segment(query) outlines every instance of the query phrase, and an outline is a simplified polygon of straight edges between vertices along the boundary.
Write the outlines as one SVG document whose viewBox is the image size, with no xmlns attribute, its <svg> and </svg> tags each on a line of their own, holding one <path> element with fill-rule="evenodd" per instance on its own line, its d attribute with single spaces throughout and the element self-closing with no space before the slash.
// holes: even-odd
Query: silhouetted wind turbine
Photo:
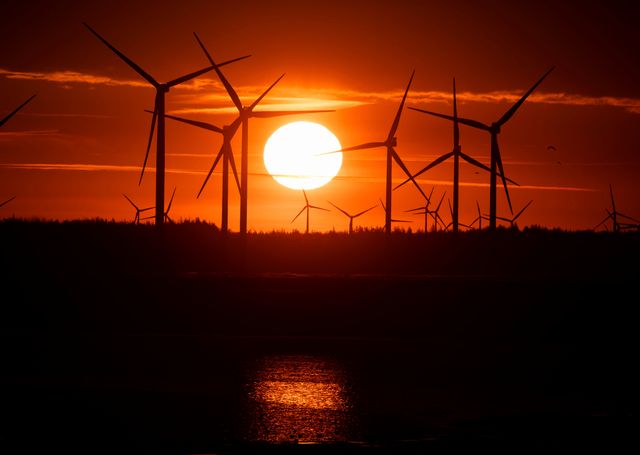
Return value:
<svg viewBox="0 0 640 455">
<path fill-rule="evenodd" d="M 176 190 L 175 186 L 169 202 L 166 211 L 163 212 L 163 216 L 164 220 L 173 223 L 175 222 L 169 217 L 169 214 L 175 194 Z M 152 215 L 153 216 L 142 218 L 142 220 L 154 218 L 156 217 Z"/>
<path fill-rule="evenodd" d="M 301 210 L 293 219 L 291 222 L 292 224 L 306 209 L 306 229 L 305 233 L 308 234 L 309 232 L 309 215 L 310 209 L 316 209 L 326 211 L 331 211 L 329 210 L 321 207 L 310 205 L 309 202 L 308 198 L 304 189 L 302 189 L 305 200 L 305 205 Z"/>
<path fill-rule="evenodd" d="M 534 200 L 530 200 L 513 218 L 509 218 L 497 216 L 497 219 L 507 222 L 509 222 L 512 228 L 517 227 L 516 221 L 529 206 L 533 201 Z"/>
<path fill-rule="evenodd" d="M 611 219 L 613 224 L 613 232 L 620 232 L 624 228 L 629 226 L 625 223 L 621 223 L 618 221 L 618 217 L 623 218 L 640 223 L 637 219 L 628 216 L 621 213 L 617 211 L 616 207 L 613 193 L 611 184 L 609 185 L 612 208 L 612 211 L 605 209 L 607 213 L 607 217 L 599 223 L 593 228 L 594 230 L 605 223 L 607 220 Z"/>
<path fill-rule="evenodd" d="M 25 101 L 19 106 L 0 120 L 0 127 L 1 127 L 11 118 L 26 105 L 37 95 L 33 95 Z"/>
<path fill-rule="evenodd" d="M 407 220 L 395 219 L 391 218 L 389 221 L 392 223 L 410 223 L 413 221 Z M 385 214 L 389 213 L 384 203 L 380 198 L 379 200 L 382 207 L 385 212 Z"/>
<path fill-rule="evenodd" d="M 14 196 L 9 199 L 1 203 L 0 204 L 0 208 L 4 206 L 16 198 L 16 196 Z"/>
<path fill-rule="evenodd" d="M 229 177 L 228 172 L 230 164 L 239 192 L 241 185 L 239 180 L 231 143 L 241 123 L 241 119 L 239 117 L 229 125 L 225 125 L 221 128 L 207 122 L 197 121 L 166 114 L 164 117 L 223 135 L 223 142 L 205 179 L 196 197 L 199 198 L 203 191 L 209 179 L 222 157 L 222 187 L 221 218 L 221 231 L 225 234 L 228 230 L 228 183 Z"/>
<path fill-rule="evenodd" d="M 481 213 L 481 210 L 478 201 L 476 201 L 477 211 L 478 214 L 476 218 L 471 222 L 469 226 L 471 227 L 477 223 L 478 223 L 478 229 L 481 230 L 482 228 L 482 220 L 488 220 L 489 218 L 485 216 Z"/>
<path fill-rule="evenodd" d="M 423 173 L 453 157 L 453 193 L 452 224 L 454 233 L 458 231 L 459 217 L 459 164 L 460 158 L 477 167 L 487 171 L 491 172 L 490 168 L 461 151 L 459 128 L 457 109 L 456 88 L 455 77 L 453 80 L 453 147 L 452 151 L 439 157 L 419 171 L 419 172 L 413 175 L 414 179 Z M 395 188 L 396 189 L 408 182 L 409 178 Z M 509 181 L 517 185 L 517 184 L 509 179 L 506 179 Z"/>
<path fill-rule="evenodd" d="M 140 208 L 125 194 L 123 194 L 123 195 L 135 209 L 136 213 L 133 221 L 135 224 L 139 224 L 140 220 L 140 214 L 146 211 L 154 209 L 155 207 Z"/>
<path fill-rule="evenodd" d="M 512 206 L 507 186 L 507 180 L 505 176 L 498 141 L 498 136 L 501 131 L 502 126 L 511 118 L 529 96 L 551 72 L 555 67 L 551 67 L 505 114 L 501 118 L 489 125 L 483 123 L 475 120 L 457 117 L 458 122 L 468 126 L 489 132 L 491 139 L 490 193 L 490 228 L 494 229 L 496 226 L 496 197 L 497 193 L 496 188 L 496 182 L 499 171 L 511 213 L 513 213 Z M 453 121 L 457 120 L 453 117 L 421 109 L 410 107 L 410 109 Z"/>
<path fill-rule="evenodd" d="M 329 203 L 349 218 L 349 234 L 353 234 L 353 220 L 358 217 L 377 207 L 378 206 L 373 206 L 365 210 L 355 214 L 351 214 L 329 201 L 328 200 Z"/>
<path fill-rule="evenodd" d="M 431 203 L 431 198 L 433 194 L 435 187 L 432 187 L 431 191 L 429 195 L 425 200 L 425 205 L 416 208 L 405 210 L 405 212 L 418 212 L 413 214 L 419 214 L 424 215 L 425 219 L 424 220 L 424 232 L 427 233 L 428 231 L 428 218 L 430 214 L 429 207 Z"/>
<path fill-rule="evenodd" d="M 156 89 L 156 94 L 150 133 L 148 144 L 139 181 L 140 185 L 144 174 L 155 127 L 157 120 L 157 131 L 156 144 L 157 148 L 156 157 L 156 210 L 155 219 L 156 225 L 161 226 L 165 218 L 162 211 L 164 204 L 165 157 L 165 95 L 172 87 L 190 80 L 214 69 L 214 66 L 210 66 L 170 81 L 165 83 L 158 82 L 138 65 L 113 46 L 100 35 L 91 27 L 85 23 L 84 24 L 93 35 L 94 35 L 111 50 L 122 60 L 133 69 Z M 249 57 L 245 56 L 221 63 L 217 66 L 221 66 Z"/>
<path fill-rule="evenodd" d="M 439 214 L 439 211 L 444 199 L 446 194 L 446 190 L 442 196 L 435 210 L 431 210 L 427 207 L 431 204 L 428 203 L 424 208 L 412 209 L 416 215 L 418 214 L 425 215 L 425 234 L 427 227 L 427 218 L 430 214 L 434 221 L 434 231 L 437 231 L 437 226 L 439 222 L 445 229 L 445 224 Z M 415 211 L 417 210 L 423 210 L 421 211 Z"/>
<path fill-rule="evenodd" d="M 415 72 L 413 71 L 405 91 L 400 105 L 390 129 L 387 138 L 382 142 L 371 142 L 345 148 L 331 153 L 353 151 L 381 147 L 385 147 L 387 151 L 386 168 L 386 197 L 385 220 L 385 232 L 390 234 L 392 221 L 391 217 L 392 207 L 392 161 L 394 160 L 413 183 L 423 196 L 427 198 L 422 189 L 413 178 L 411 174 L 402 160 L 395 150 L 397 143 L 396 133 L 399 125 L 400 119 L 404 106 Z"/>
<path fill-rule="evenodd" d="M 239 187 L 240 193 L 240 234 L 246 234 L 247 230 L 248 190 L 248 138 L 249 118 L 270 118 L 291 115 L 315 113 L 328 112 L 333 112 L 326 110 L 296 111 L 279 111 L 255 112 L 254 110 L 259 103 L 278 82 L 283 78 L 285 74 L 283 74 L 272 84 L 249 106 L 244 106 L 241 101 L 237 93 L 219 68 L 212 58 L 210 54 L 196 33 L 193 34 L 209 61 L 213 66 L 220 80 L 224 86 L 239 114 L 238 120 L 242 123 L 242 131 L 240 183 Z"/>
</svg>

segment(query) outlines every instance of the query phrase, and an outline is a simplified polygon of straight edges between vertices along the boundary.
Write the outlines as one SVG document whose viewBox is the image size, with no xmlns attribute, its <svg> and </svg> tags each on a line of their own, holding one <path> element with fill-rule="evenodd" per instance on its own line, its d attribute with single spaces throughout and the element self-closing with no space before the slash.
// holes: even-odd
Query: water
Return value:
<svg viewBox="0 0 640 455">
<path fill-rule="evenodd" d="M 343 366 L 334 360 L 324 357 L 305 355 L 278 355 L 265 357 L 253 363 L 248 371 L 249 380 L 246 385 L 248 408 L 246 419 L 246 436 L 250 440 L 273 443 L 325 443 L 342 442 L 357 439 L 356 411 L 351 398 L 351 393 Z"/>
</svg>

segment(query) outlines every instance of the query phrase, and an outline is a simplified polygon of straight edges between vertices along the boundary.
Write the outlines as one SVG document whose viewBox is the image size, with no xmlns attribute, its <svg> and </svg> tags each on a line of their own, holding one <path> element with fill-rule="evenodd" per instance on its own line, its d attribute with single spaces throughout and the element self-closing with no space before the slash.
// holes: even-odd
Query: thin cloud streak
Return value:
<svg viewBox="0 0 640 455">
<path fill-rule="evenodd" d="M 343 90 L 330 88 L 314 89 L 281 86 L 275 89 L 282 94 L 279 98 L 266 98 L 261 106 L 267 109 L 281 109 L 293 106 L 306 108 L 345 109 L 383 101 L 397 101 L 403 94 L 402 90 L 378 91 Z M 117 79 L 111 77 L 73 71 L 34 72 L 16 71 L 0 68 L 0 76 L 9 79 L 43 81 L 69 86 L 69 84 L 136 87 L 149 87 L 148 83 L 139 80 Z M 177 96 L 178 102 L 186 105 L 221 104 L 216 107 L 207 107 L 202 109 L 190 108 L 173 111 L 177 113 L 202 113 L 217 114 L 233 112 L 222 86 L 218 81 L 212 78 L 202 77 L 177 86 L 176 90 L 199 92 L 209 89 L 219 90 L 221 93 L 203 95 L 199 93 L 185 94 Z M 602 96 L 598 97 L 578 94 L 537 92 L 528 97 L 528 103 L 591 107 L 606 106 L 624 109 L 631 113 L 640 114 L 640 99 L 625 97 Z M 460 92 L 456 95 L 461 102 L 491 103 L 515 103 L 523 93 L 520 89 L 510 91 Z M 407 101 L 414 104 L 450 103 L 452 94 L 447 91 L 411 91 Z M 264 90 L 264 86 L 251 85 L 236 88 L 248 101 L 252 100 Z"/>
<path fill-rule="evenodd" d="M 87 164 L 83 163 L 0 163 L 0 168 L 11 169 L 46 171 L 114 172 L 134 172 L 138 173 L 142 170 L 140 166 L 122 165 Z M 521 185 L 519 186 L 509 186 L 513 190 L 525 189 L 532 190 L 574 191 L 577 192 L 595 192 L 596 190 L 588 188 L 555 186 Z M 375 183 L 385 182 L 383 178 L 338 175 L 333 178 L 337 180 L 357 180 L 362 182 Z M 208 172 L 193 170 L 167 168 L 165 172 L 175 174 L 198 175 L 206 175 Z M 426 185 L 443 185 L 450 186 L 454 183 L 449 180 L 438 180 L 416 179 L 417 181 Z M 249 175 L 257 177 L 275 177 L 302 178 L 298 175 L 273 175 L 266 173 L 254 172 Z M 489 183 L 460 182 L 460 186 L 487 188 L 489 187 Z M 147 167 L 146 172 L 155 173 L 155 168 L 151 168 Z M 403 179 L 394 179 L 394 183 L 401 183 Z M 216 171 L 213 175 L 220 175 L 221 171 Z M 315 175 L 312 177 L 323 177 Z"/>
<path fill-rule="evenodd" d="M 0 140 L 19 138 L 44 137 L 61 137 L 66 136 L 57 130 L 52 129 L 50 130 L 43 130 L 21 131 L 6 131 L 0 132 Z"/>
</svg>

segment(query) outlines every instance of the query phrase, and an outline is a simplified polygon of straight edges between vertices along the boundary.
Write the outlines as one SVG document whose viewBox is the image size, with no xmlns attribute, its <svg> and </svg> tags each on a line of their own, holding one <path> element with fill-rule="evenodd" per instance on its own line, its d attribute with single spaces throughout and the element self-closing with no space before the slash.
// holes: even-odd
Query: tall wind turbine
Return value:
<svg viewBox="0 0 640 455">
<path fill-rule="evenodd" d="M 196 33 L 193 34 L 206 56 L 216 72 L 238 112 L 239 116 L 238 118 L 242 125 L 241 165 L 240 190 L 240 234 L 246 234 L 247 230 L 248 194 L 248 140 L 249 118 L 271 118 L 283 116 L 327 112 L 333 112 L 328 110 L 296 111 L 279 111 L 257 112 L 253 111 L 256 107 L 274 86 L 283 78 L 285 74 L 283 74 L 270 86 L 250 106 L 244 106 L 235 90 L 219 68 L 221 65 L 217 65 L 204 45 Z"/>
<path fill-rule="evenodd" d="M 349 218 L 349 234 L 353 234 L 353 220 L 358 217 L 364 214 L 377 207 L 377 205 L 352 215 L 346 211 L 329 201 L 328 200 L 329 203 Z"/>
<path fill-rule="evenodd" d="M 135 209 L 136 213 L 133 222 L 135 224 L 139 224 L 140 220 L 140 214 L 146 211 L 154 209 L 155 207 L 140 208 L 125 194 L 123 194 L 123 195 Z"/>
<path fill-rule="evenodd" d="M 94 35 L 111 50 L 122 60 L 139 74 L 143 78 L 156 89 L 156 93 L 151 127 L 148 144 L 142 169 L 139 181 L 140 185 L 144 174 L 153 136 L 155 126 L 157 121 L 156 154 L 156 206 L 155 221 L 156 225 L 161 226 L 165 219 L 163 212 L 164 202 L 165 158 L 165 97 L 171 88 L 182 83 L 186 82 L 215 68 L 210 66 L 183 76 L 165 83 L 160 83 L 138 65 L 126 56 L 112 45 L 92 28 L 88 24 L 84 23 L 90 32 Z M 245 56 L 221 63 L 217 66 L 221 66 L 249 57 Z"/>
<path fill-rule="evenodd" d="M 11 118 L 26 105 L 37 95 L 33 95 L 25 101 L 15 109 L 0 120 L 0 127 L 1 127 Z"/>
<path fill-rule="evenodd" d="M 228 201 L 229 193 L 228 189 L 229 175 L 229 166 L 231 166 L 239 192 L 241 187 L 238 177 L 237 169 L 232 149 L 231 142 L 237 131 L 242 121 L 238 118 L 228 125 L 225 125 L 221 128 L 206 122 L 192 120 L 166 114 L 165 117 L 219 134 L 223 135 L 223 142 L 205 179 L 196 197 L 199 198 L 203 191 L 208 181 L 222 157 L 222 188 L 221 219 L 221 231 L 225 234 L 228 230 Z"/>
<path fill-rule="evenodd" d="M 498 172 L 502 180 L 510 210 L 513 214 L 512 206 L 507 186 L 507 179 L 505 176 L 498 141 L 498 136 L 503 126 L 515 113 L 529 96 L 553 70 L 556 67 L 552 67 L 504 114 L 501 118 L 489 125 L 483 123 L 478 121 L 459 117 L 455 118 L 450 116 L 412 107 L 410 109 L 453 121 L 457 121 L 468 126 L 486 131 L 491 135 L 491 155 L 490 178 L 490 228 L 495 230 L 496 224 L 496 198 L 497 192 L 496 187 Z"/>
<path fill-rule="evenodd" d="M 492 172 L 490 168 L 461 151 L 458 116 L 457 112 L 456 83 L 454 77 L 453 82 L 453 147 L 452 151 L 439 157 L 419 171 L 419 172 L 413 175 L 414 179 L 423 173 L 453 157 L 453 197 L 452 220 L 453 232 L 458 232 L 459 216 L 459 163 L 461 158 L 471 164 L 488 172 Z M 396 189 L 408 182 L 409 178 L 395 188 Z M 517 184 L 509 179 L 506 180 L 517 185 Z"/>
<path fill-rule="evenodd" d="M 611 219 L 613 224 L 613 232 L 619 232 L 626 227 L 636 227 L 625 223 L 620 223 L 618 219 L 619 217 L 636 222 L 636 223 L 640 223 L 637 219 L 627 216 L 622 213 L 617 211 L 616 207 L 613 193 L 611 184 L 610 186 L 609 184 L 612 209 L 610 212 L 607 208 L 606 211 L 608 215 L 597 225 L 593 228 L 594 230 L 604 224 L 607 220 Z"/>
<path fill-rule="evenodd" d="M 510 223 L 511 228 L 513 228 L 517 227 L 516 221 L 529 206 L 533 201 L 534 200 L 530 200 L 513 218 L 509 218 L 498 216 L 497 215 L 497 219 Z"/>
<path fill-rule="evenodd" d="M 309 213 L 311 209 L 316 209 L 326 211 L 330 211 L 330 210 L 320 207 L 311 205 L 309 202 L 308 198 L 304 189 L 302 189 L 305 200 L 305 205 L 300 211 L 293 219 L 291 222 L 292 224 L 306 209 L 306 229 L 305 233 L 308 234 L 309 232 Z"/>
<path fill-rule="evenodd" d="M 422 189 L 413 178 L 406 166 L 396 151 L 397 139 L 395 135 L 397 131 L 404 106 L 415 72 L 413 71 L 405 91 L 400 105 L 390 129 L 386 139 L 381 142 L 371 142 L 344 148 L 336 152 L 344 152 L 383 147 L 387 149 L 386 158 L 386 196 L 385 215 L 385 231 L 388 235 L 391 231 L 392 196 L 392 164 L 394 160 L 397 164 L 414 184 L 421 194 L 426 198 L 426 196 Z"/>
</svg>

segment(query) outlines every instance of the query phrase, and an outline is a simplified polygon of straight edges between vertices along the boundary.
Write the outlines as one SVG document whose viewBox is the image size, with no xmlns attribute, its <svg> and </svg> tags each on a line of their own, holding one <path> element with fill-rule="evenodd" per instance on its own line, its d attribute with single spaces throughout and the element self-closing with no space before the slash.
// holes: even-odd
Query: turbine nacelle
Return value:
<svg viewBox="0 0 640 455">
<path fill-rule="evenodd" d="M 499 134 L 501 131 L 501 126 L 499 123 L 495 122 L 494 122 L 491 124 L 490 131 L 492 134 Z"/>
</svg>

